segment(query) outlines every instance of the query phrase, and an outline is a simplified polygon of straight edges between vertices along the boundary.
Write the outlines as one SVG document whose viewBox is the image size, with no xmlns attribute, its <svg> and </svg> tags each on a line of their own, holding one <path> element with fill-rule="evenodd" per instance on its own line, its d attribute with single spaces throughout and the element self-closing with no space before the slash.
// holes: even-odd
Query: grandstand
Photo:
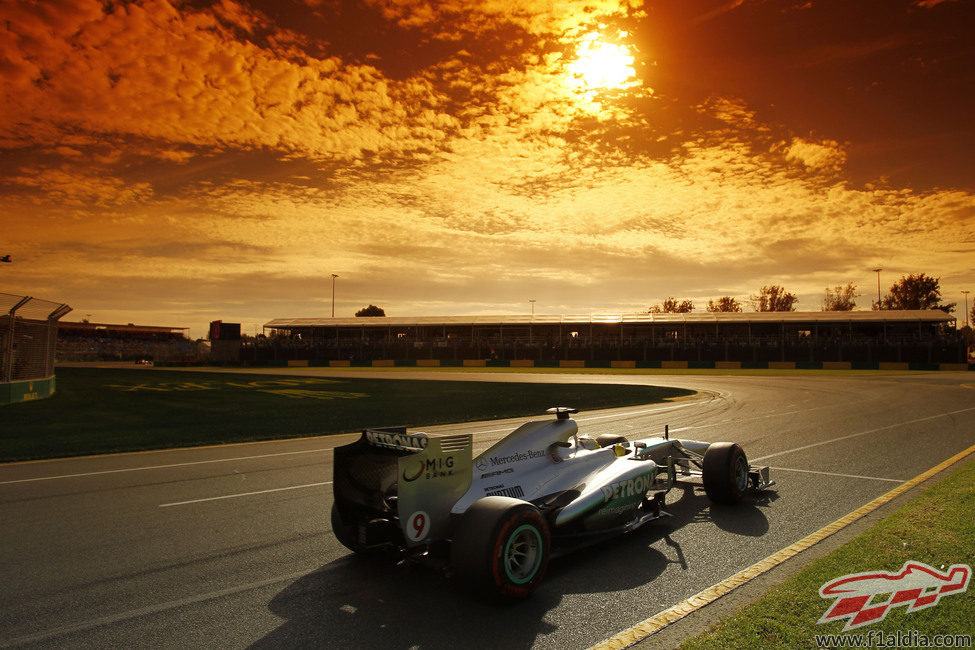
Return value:
<svg viewBox="0 0 975 650">
<path fill-rule="evenodd" d="M 434 359 L 455 361 L 469 359 L 557 361 L 566 360 L 661 362 L 665 361 L 766 363 L 775 362 L 815 363 L 832 362 L 880 363 L 961 363 L 966 361 L 966 345 L 955 329 L 955 316 L 936 310 L 897 311 L 705 313 L 660 313 L 508 316 L 314 318 L 276 319 L 264 324 L 265 336 L 244 347 L 241 360 L 317 360 Z"/>
<path fill-rule="evenodd" d="M 150 326 L 130 324 L 93 323 L 86 320 L 79 322 L 59 322 L 57 356 L 60 361 L 122 361 L 196 359 L 198 355 L 196 344 L 186 337 L 187 327 Z"/>
</svg>

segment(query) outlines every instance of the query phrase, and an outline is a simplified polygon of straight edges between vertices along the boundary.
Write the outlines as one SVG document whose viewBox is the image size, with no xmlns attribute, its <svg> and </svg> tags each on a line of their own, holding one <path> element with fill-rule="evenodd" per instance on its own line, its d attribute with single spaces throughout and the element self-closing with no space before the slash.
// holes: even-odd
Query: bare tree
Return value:
<svg viewBox="0 0 975 650">
<path fill-rule="evenodd" d="M 751 301 L 755 310 L 759 312 L 771 312 L 794 311 L 798 298 L 793 294 L 786 291 L 782 286 L 776 285 L 762 287 L 758 295 L 751 295 Z"/>
<path fill-rule="evenodd" d="M 826 292 L 823 304 L 822 311 L 852 311 L 856 305 L 856 300 L 861 294 L 857 292 L 856 287 L 853 283 L 849 283 L 845 286 L 837 286 L 834 288 L 826 287 Z"/>
<path fill-rule="evenodd" d="M 956 303 L 941 303 L 940 279 L 920 273 L 903 276 L 899 281 L 892 285 L 887 295 L 883 297 L 882 304 L 873 303 L 873 309 L 881 308 L 885 310 L 918 310 L 937 309 L 949 313 L 954 311 Z"/>
<path fill-rule="evenodd" d="M 722 296 L 717 301 L 711 300 L 708 301 L 707 310 L 709 312 L 742 312 L 743 310 L 741 306 L 736 299 L 730 296 Z"/>
<path fill-rule="evenodd" d="M 660 304 L 656 304 L 651 307 L 649 313 L 688 313 L 694 310 L 694 303 L 690 300 L 685 300 L 678 303 L 675 297 L 669 297 Z"/>
</svg>

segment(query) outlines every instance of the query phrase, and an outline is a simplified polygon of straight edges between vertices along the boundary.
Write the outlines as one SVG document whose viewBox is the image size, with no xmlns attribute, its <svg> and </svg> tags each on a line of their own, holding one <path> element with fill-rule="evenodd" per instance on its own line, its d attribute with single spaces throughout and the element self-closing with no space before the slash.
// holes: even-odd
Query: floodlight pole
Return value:
<svg viewBox="0 0 975 650">
<path fill-rule="evenodd" d="M 969 290 L 962 290 L 961 293 L 963 293 L 965 297 L 965 326 L 968 328 L 969 324 L 968 298 L 967 297 L 970 292 Z"/>
<path fill-rule="evenodd" d="M 331 309 L 331 317 L 334 318 L 335 312 L 335 280 L 339 275 L 333 273 L 331 276 L 332 286 Z"/>
<path fill-rule="evenodd" d="M 534 299 L 528 299 L 531 306 L 531 319 L 529 325 L 529 345 L 533 344 L 533 338 L 532 325 L 534 318 L 534 303 L 537 301 Z"/>
<path fill-rule="evenodd" d="M 878 310 L 882 309 L 881 284 L 880 272 L 884 269 L 880 268 L 877 268 L 872 270 L 877 273 L 878 291 Z"/>
</svg>

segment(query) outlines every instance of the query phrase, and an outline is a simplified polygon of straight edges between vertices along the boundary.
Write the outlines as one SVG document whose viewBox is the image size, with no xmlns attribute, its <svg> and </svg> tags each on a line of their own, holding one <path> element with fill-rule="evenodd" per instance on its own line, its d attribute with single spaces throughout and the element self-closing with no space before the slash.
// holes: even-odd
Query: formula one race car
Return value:
<svg viewBox="0 0 975 650">
<path fill-rule="evenodd" d="M 339 542 L 354 552 L 367 555 L 391 554 L 407 559 L 440 558 L 449 562 L 449 572 L 476 590 L 503 597 L 524 597 L 533 591 L 543 578 L 553 544 L 563 548 L 589 543 L 633 530 L 665 514 L 664 495 L 678 482 L 701 485 L 713 503 L 735 504 L 748 489 L 762 490 L 771 485 L 768 467 L 751 467 L 738 444 L 698 442 L 661 436 L 631 442 L 620 436 L 605 434 L 595 439 L 579 435 L 572 408 L 550 408 L 556 419 L 527 422 L 475 458 L 472 435 L 432 437 L 400 427 L 366 429 L 357 442 L 335 449 L 331 526 Z"/>
</svg>

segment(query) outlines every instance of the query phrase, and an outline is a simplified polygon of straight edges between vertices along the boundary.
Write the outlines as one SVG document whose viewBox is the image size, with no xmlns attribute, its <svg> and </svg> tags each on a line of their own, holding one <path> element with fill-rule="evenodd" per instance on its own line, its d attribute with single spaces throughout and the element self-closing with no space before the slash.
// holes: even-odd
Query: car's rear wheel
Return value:
<svg viewBox="0 0 975 650">
<path fill-rule="evenodd" d="M 348 525 L 343 522 L 338 511 L 337 505 L 333 503 L 330 518 L 332 530 L 335 536 L 341 544 L 350 550 L 357 553 L 361 553 L 366 549 L 359 543 L 357 527 L 353 525 Z"/>
<path fill-rule="evenodd" d="M 485 595 L 506 598 L 523 598 L 529 595 L 541 582 L 548 564 L 550 553 L 550 533 L 544 517 L 532 504 L 508 497 L 493 496 L 479 499 L 460 517 L 453 538 L 451 553 L 451 564 L 457 578 L 466 586 Z"/>
<path fill-rule="evenodd" d="M 360 542 L 358 526 L 344 523 L 338 511 L 337 505 L 333 503 L 330 520 L 333 532 L 335 536 L 341 544 L 358 555 L 373 558 L 382 558 L 387 554 L 385 549 L 378 547 L 369 547 L 364 545 Z"/>
<path fill-rule="evenodd" d="M 705 491 L 710 500 L 716 503 L 728 505 L 738 503 L 742 498 L 748 487 L 748 463 L 744 452 L 738 444 L 727 442 L 718 442 L 710 445 L 705 452 L 702 469 L 702 477 Z"/>
</svg>

